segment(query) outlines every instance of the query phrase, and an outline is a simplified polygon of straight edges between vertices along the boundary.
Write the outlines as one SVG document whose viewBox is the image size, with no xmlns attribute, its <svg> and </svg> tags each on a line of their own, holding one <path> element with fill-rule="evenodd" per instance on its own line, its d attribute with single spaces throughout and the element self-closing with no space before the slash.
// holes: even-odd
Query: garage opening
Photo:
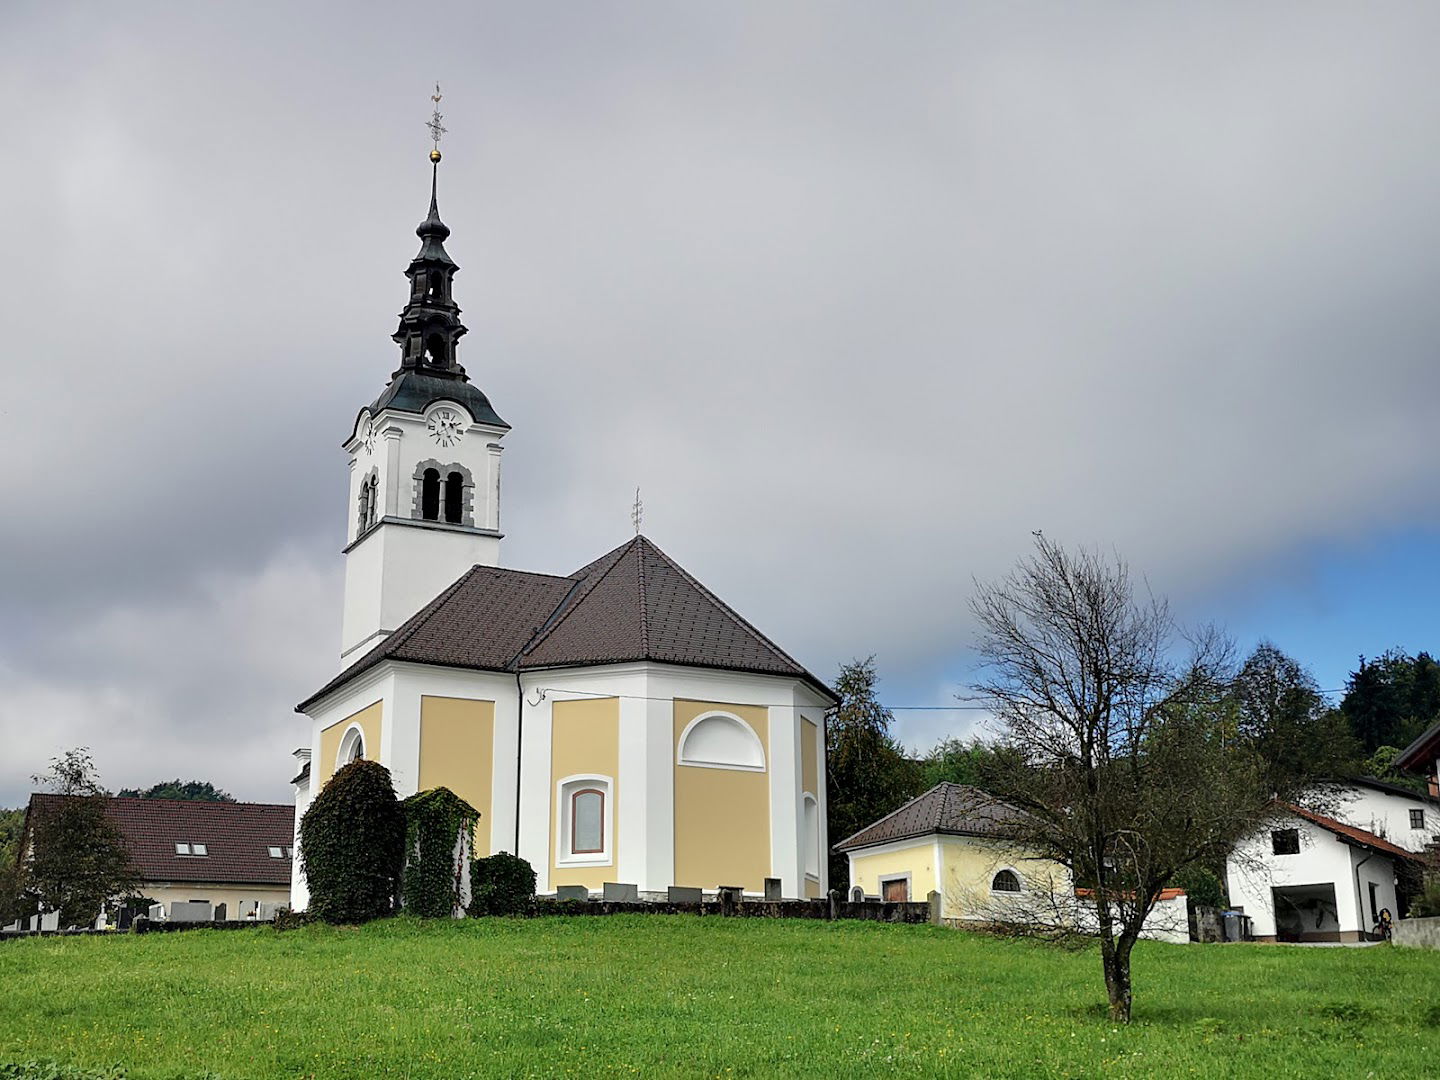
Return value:
<svg viewBox="0 0 1440 1080">
<path fill-rule="evenodd" d="M 1331 942 L 1340 940 L 1340 928 L 1333 883 L 1272 888 L 1272 895 L 1276 924 L 1276 939 L 1282 942 Z"/>
</svg>

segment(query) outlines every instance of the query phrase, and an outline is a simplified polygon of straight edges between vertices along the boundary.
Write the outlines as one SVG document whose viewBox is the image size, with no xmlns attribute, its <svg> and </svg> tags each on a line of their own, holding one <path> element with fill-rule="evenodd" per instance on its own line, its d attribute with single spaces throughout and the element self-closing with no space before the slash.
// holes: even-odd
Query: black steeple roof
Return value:
<svg viewBox="0 0 1440 1080">
<path fill-rule="evenodd" d="M 467 331 L 452 295 L 453 279 L 459 268 L 443 246 L 451 231 L 440 218 L 437 199 L 439 151 L 432 152 L 432 188 L 429 213 L 416 229 L 422 245 L 404 272 L 410 282 L 409 297 L 393 339 L 401 348 L 401 362 L 384 391 L 369 408 L 372 414 L 386 408 L 421 413 L 434 401 L 444 398 L 462 404 L 477 422 L 504 428 L 510 427 L 496 413 L 485 394 L 471 382 L 457 358 L 458 341 Z"/>
</svg>

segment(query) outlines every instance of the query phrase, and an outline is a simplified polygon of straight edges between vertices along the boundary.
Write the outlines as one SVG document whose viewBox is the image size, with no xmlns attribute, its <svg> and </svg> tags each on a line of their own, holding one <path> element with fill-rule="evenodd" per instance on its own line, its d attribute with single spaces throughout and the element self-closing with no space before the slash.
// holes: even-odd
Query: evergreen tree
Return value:
<svg viewBox="0 0 1440 1080">
<path fill-rule="evenodd" d="M 829 835 L 832 846 L 892 811 L 924 789 L 921 767 L 907 758 L 898 742 L 888 733 L 894 716 L 878 702 L 875 689 L 878 679 L 873 656 L 841 666 L 835 686 L 841 700 L 827 722 L 827 798 Z M 830 887 L 842 890 L 848 886 L 848 862 L 846 855 L 830 852 Z"/>
<path fill-rule="evenodd" d="M 192 801 L 226 802 L 231 803 L 237 801 L 230 794 L 215 787 L 212 783 L 195 780 L 183 781 L 177 779 L 159 782 L 144 790 L 129 788 L 120 791 L 117 796 L 150 799 L 166 799 Z"/>
<path fill-rule="evenodd" d="M 1340 708 L 1365 754 L 1372 754 L 1381 746 L 1405 747 L 1440 718 L 1440 664 L 1424 651 L 1413 657 L 1399 649 L 1392 649 L 1373 661 L 1361 656 L 1358 669 L 1351 673 Z"/>
</svg>

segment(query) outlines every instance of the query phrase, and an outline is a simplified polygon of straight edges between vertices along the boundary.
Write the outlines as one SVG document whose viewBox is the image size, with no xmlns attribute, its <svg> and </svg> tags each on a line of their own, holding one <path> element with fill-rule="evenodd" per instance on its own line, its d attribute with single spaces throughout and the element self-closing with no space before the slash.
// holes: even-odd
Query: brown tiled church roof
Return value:
<svg viewBox="0 0 1440 1080">
<path fill-rule="evenodd" d="M 975 787 L 942 782 L 889 814 L 837 844 L 836 851 L 846 851 L 935 833 L 1002 838 L 1012 837 L 1022 812 Z"/>
<path fill-rule="evenodd" d="M 565 578 L 476 565 L 394 632 L 297 707 L 298 712 L 385 659 L 506 672 L 642 661 L 650 661 L 800 678 L 833 700 L 833 692 L 643 536 L 638 536 Z"/>
<path fill-rule="evenodd" d="M 291 880 L 290 849 L 294 842 L 294 809 L 292 805 L 107 797 L 106 814 L 119 830 L 141 882 L 190 882 L 289 885 Z M 31 795 L 27 829 L 34 816 L 60 803 L 70 796 L 39 793 Z M 206 845 L 206 856 L 177 855 L 176 843 Z M 272 847 L 281 849 L 282 857 L 273 859 L 268 852 Z"/>
</svg>

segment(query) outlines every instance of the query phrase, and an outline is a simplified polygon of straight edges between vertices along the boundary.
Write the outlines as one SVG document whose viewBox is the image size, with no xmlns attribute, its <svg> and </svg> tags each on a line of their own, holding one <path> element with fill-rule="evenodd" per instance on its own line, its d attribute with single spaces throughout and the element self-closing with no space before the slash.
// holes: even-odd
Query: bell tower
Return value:
<svg viewBox="0 0 1440 1080">
<path fill-rule="evenodd" d="M 410 292 L 393 339 L 401 349 L 400 363 L 380 397 L 360 411 L 343 447 L 350 456 L 350 488 L 341 651 L 342 665 L 351 663 L 386 637 L 474 564 L 499 564 L 499 507 L 500 441 L 509 429 L 457 360 L 458 343 L 466 331 L 453 296 L 453 279 L 459 268 L 443 246 L 450 233 L 437 210 L 440 122 L 438 85 L 435 111 L 429 124 L 435 145 L 431 152 L 432 184 L 429 213 L 416 230 L 422 246 L 405 271 Z"/>
</svg>

